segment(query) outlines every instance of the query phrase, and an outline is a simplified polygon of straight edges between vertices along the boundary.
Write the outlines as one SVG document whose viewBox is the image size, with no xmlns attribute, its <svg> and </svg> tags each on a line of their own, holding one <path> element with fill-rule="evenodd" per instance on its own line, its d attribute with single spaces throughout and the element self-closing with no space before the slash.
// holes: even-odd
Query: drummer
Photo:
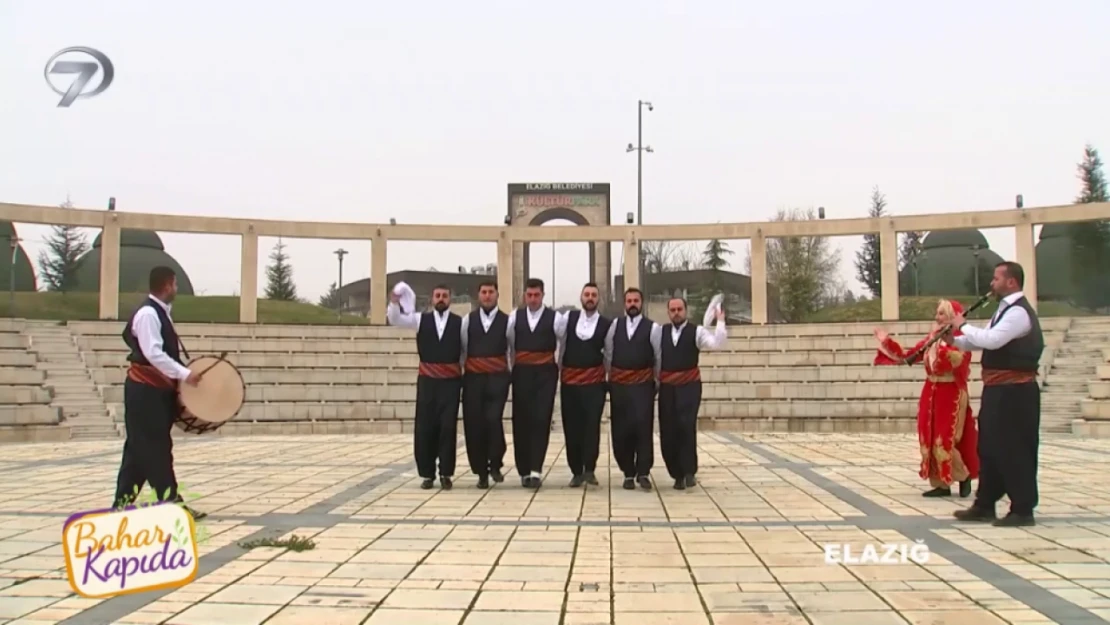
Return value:
<svg viewBox="0 0 1110 625">
<path fill-rule="evenodd" d="M 152 486 L 159 501 L 184 502 L 177 490 L 172 453 L 172 427 L 180 411 L 177 389 L 178 381 L 197 387 L 200 376 L 184 366 L 180 357 L 180 344 L 170 316 L 171 305 L 177 292 L 176 274 L 172 268 L 157 266 L 149 273 L 149 296 L 134 312 L 121 335 L 130 352 L 127 358 L 130 365 L 124 385 L 124 418 L 126 435 L 113 509 L 130 505 L 146 481 Z M 196 520 L 203 518 L 207 515 L 184 507 Z"/>
</svg>

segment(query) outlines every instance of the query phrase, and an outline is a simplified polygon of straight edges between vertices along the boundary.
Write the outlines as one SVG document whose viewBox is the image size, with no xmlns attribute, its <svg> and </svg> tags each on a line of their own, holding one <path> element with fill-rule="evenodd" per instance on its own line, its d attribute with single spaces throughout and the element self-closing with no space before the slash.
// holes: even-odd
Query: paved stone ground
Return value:
<svg viewBox="0 0 1110 625">
<path fill-rule="evenodd" d="M 420 490 L 412 467 L 410 436 L 331 436 L 189 440 L 176 448 L 178 479 L 203 498 L 195 506 L 210 513 L 198 580 L 181 589 L 100 600 L 82 599 L 69 591 L 59 542 L 63 520 L 72 512 L 103 507 L 110 499 L 121 445 L 114 441 L 0 447 L 0 623 L 239 625 L 408 625 L 795 624 L 830 625 L 1056 623 L 1075 625 L 1110 622 L 1110 442 L 1051 437 L 1042 441 L 1040 525 L 1031 529 L 954 525 L 950 513 L 967 502 L 923 499 L 924 483 L 916 477 L 914 439 L 890 435 L 744 435 L 709 431 L 700 435 L 701 487 L 683 492 L 671 489 L 660 459 L 655 460 L 659 488 L 651 493 L 609 488 L 615 467 L 591 490 L 568 489 L 560 435 L 553 435 L 546 486 L 536 493 L 522 489 L 510 470 L 507 482 L 489 491 L 477 490 L 473 476 L 463 475 L 452 492 Z M 909 544 L 923 539 L 932 554 L 927 564 L 826 564 L 823 544 Z M 313 536 L 317 549 L 296 553 L 275 549 L 242 549 L 242 540 L 295 534 Z M 460 475 L 466 455 L 459 445 Z"/>
</svg>

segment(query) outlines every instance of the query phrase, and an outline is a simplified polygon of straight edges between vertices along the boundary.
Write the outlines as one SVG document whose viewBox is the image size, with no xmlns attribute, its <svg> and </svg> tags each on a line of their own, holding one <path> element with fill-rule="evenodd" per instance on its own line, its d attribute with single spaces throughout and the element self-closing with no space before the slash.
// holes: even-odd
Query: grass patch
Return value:
<svg viewBox="0 0 1110 625">
<path fill-rule="evenodd" d="M 301 552 L 315 549 L 315 543 L 310 538 L 294 535 L 286 539 L 274 539 L 270 538 L 258 539 L 239 543 L 239 546 L 244 549 L 251 549 L 263 547 L 278 548 L 282 548 L 297 552 Z"/>
<path fill-rule="evenodd" d="M 881 321 L 881 300 L 874 299 L 822 309 L 809 316 L 805 321 L 812 323 Z M 912 321 L 933 319 L 939 297 L 931 296 L 899 297 L 899 320 Z M 1066 303 L 1049 301 L 1038 303 L 1038 316 L 1043 317 L 1058 317 L 1091 316 L 1095 313 L 1074 307 Z M 975 311 L 971 319 L 989 319 L 997 308 L 997 302 L 991 301 Z M 971 306 L 979 298 L 972 296 L 958 296 L 950 298 L 961 303 L 965 309 Z"/>
<path fill-rule="evenodd" d="M 0 316 L 61 321 L 99 319 L 99 293 L 16 292 L 14 311 L 7 294 L 0 294 Z M 258 322 L 271 324 L 366 325 L 370 322 L 366 317 L 357 315 L 343 315 L 340 319 L 334 311 L 309 303 L 270 300 L 259 298 L 258 303 Z M 239 323 L 239 296 L 191 296 L 179 295 L 173 305 L 173 319 L 179 323 L 198 322 Z M 119 297 L 119 318 L 126 319 L 147 295 L 122 292 Z"/>
</svg>

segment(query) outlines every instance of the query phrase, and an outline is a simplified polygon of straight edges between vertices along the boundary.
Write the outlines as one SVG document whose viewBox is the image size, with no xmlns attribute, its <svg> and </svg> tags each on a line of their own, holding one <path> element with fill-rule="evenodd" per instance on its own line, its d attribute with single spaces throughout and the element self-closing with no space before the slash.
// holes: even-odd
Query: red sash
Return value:
<svg viewBox="0 0 1110 625">
<path fill-rule="evenodd" d="M 1027 371 L 984 369 L 982 372 L 983 382 L 985 386 L 1011 385 L 1025 383 L 1034 381 L 1036 376 L 1035 372 Z"/>
<path fill-rule="evenodd" d="M 516 353 L 514 357 L 515 364 L 528 365 L 545 365 L 554 363 L 554 352 L 538 352 L 522 351 Z"/>
<path fill-rule="evenodd" d="M 434 363 L 420 362 L 418 372 L 420 376 L 436 379 L 449 379 L 461 377 L 462 371 L 459 363 Z"/>
<path fill-rule="evenodd" d="M 676 371 L 661 371 L 660 376 L 660 383 L 677 386 L 684 385 L 700 381 L 700 369 L 696 367 L 691 369 Z"/>
<path fill-rule="evenodd" d="M 563 367 L 561 378 L 564 385 L 578 386 L 596 384 L 604 382 L 605 376 L 604 365 L 587 368 L 583 368 Z"/>
<path fill-rule="evenodd" d="M 505 355 L 484 357 L 468 356 L 465 363 L 466 373 L 484 374 L 507 372 L 508 368 L 507 359 Z"/>
<path fill-rule="evenodd" d="M 129 379 L 135 382 L 164 390 L 176 390 L 177 386 L 175 381 L 167 377 L 155 367 L 150 365 L 144 365 L 132 362 L 128 370 L 127 375 Z"/>
<path fill-rule="evenodd" d="M 610 373 L 610 382 L 623 385 L 632 385 L 645 383 L 654 380 L 654 372 L 651 368 L 632 370 L 612 367 Z"/>
</svg>

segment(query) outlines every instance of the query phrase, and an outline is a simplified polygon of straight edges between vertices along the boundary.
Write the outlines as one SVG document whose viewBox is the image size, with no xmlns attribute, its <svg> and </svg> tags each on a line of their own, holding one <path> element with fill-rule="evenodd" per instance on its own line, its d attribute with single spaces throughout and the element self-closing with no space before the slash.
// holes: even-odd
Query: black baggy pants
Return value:
<svg viewBox="0 0 1110 625">
<path fill-rule="evenodd" d="M 438 459 L 439 476 L 453 478 L 456 466 L 457 444 L 457 428 L 462 378 L 433 378 L 421 375 L 417 380 L 417 395 L 414 440 L 414 453 L 419 477 L 426 479 L 435 479 Z"/>
<path fill-rule="evenodd" d="M 1040 387 L 1036 380 L 1020 384 L 984 386 L 981 397 L 978 450 L 981 464 L 975 506 L 991 510 L 1003 495 L 1010 496 L 1011 512 L 1018 514 L 1031 514 L 1038 503 L 1037 479 L 1040 423 Z"/>
<path fill-rule="evenodd" d="M 463 376 L 462 395 L 463 420 L 467 454 L 471 471 L 480 477 L 488 476 L 491 471 L 500 471 L 503 466 L 506 444 L 503 423 L 503 412 L 508 397 L 510 382 L 510 374 L 506 371 L 499 373 L 468 373 Z"/>
<path fill-rule="evenodd" d="M 176 389 L 161 389 L 126 378 L 124 385 L 124 418 L 126 433 L 121 465 L 118 473 L 116 492 L 113 507 L 120 507 L 133 502 L 145 483 L 149 483 L 160 501 L 178 501 L 177 484 L 173 466 L 172 441 L 173 423 L 180 411 Z"/>
</svg>

